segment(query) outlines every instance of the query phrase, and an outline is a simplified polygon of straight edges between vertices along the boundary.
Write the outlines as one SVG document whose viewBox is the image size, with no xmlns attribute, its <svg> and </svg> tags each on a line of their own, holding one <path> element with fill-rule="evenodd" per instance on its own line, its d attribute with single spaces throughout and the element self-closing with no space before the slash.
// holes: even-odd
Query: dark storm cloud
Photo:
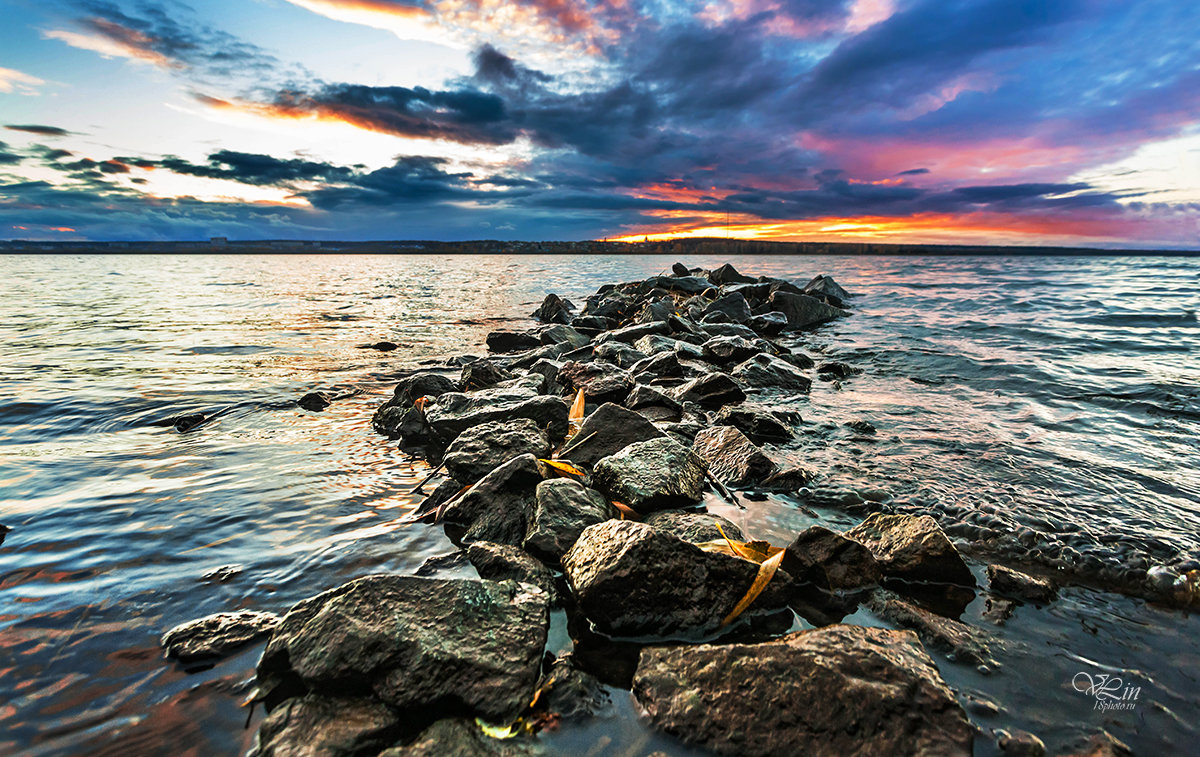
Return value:
<svg viewBox="0 0 1200 757">
<path fill-rule="evenodd" d="M 9 146 L 0 140 L 0 165 L 13 165 L 19 163 L 24 159 L 22 155 L 10 151 Z"/>
<path fill-rule="evenodd" d="M 9 124 L 4 127 L 9 130 L 29 133 L 44 136 L 48 136 L 57 137 L 70 135 L 71 132 L 63 128 L 45 125 L 27 124 L 23 125 L 13 124 Z"/>
<path fill-rule="evenodd" d="M 930 173 L 930 170 L 926 168 L 916 168 L 897 172 L 895 176 L 913 176 L 922 175 Z"/>
<path fill-rule="evenodd" d="M 340 181 L 352 177 L 355 172 L 353 168 L 297 158 L 281 159 L 267 155 L 223 150 L 208 155 L 208 163 L 198 164 L 173 156 L 168 156 L 156 161 L 133 159 L 120 159 L 142 168 L 159 167 L 181 174 L 210 178 L 231 180 L 250 185 L 285 185 L 298 181 L 315 180 Z"/>
<path fill-rule="evenodd" d="M 444 159 L 421 156 L 407 156 L 399 159 L 395 164 L 356 176 L 345 185 L 320 189 L 303 194 L 315 207 L 326 210 L 347 206 L 385 206 L 439 203 L 454 199 L 484 199 L 488 193 L 470 188 L 471 173 L 449 173 L 442 168 L 447 164 Z"/>
</svg>

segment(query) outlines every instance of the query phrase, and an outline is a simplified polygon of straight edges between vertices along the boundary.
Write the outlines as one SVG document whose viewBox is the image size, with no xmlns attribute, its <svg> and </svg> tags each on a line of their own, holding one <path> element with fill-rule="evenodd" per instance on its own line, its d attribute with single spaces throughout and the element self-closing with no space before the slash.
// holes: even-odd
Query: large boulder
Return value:
<svg viewBox="0 0 1200 757">
<path fill-rule="evenodd" d="M 268 715 L 262 723 L 248 757 L 351 757 L 377 754 L 394 742 L 401 732 L 401 724 L 396 714 L 383 703 L 364 696 L 327 696 L 310 694 L 287 700 Z"/>
<path fill-rule="evenodd" d="M 749 486 L 762 480 L 774 473 L 777 467 L 775 463 L 740 431 L 732 426 L 717 426 L 701 430 L 693 440 L 692 450 L 705 464 L 710 472 L 721 482 L 731 486 Z"/>
<path fill-rule="evenodd" d="M 527 531 L 523 545 L 525 550 L 551 564 L 558 564 L 561 558 L 574 544 L 582 532 L 588 527 L 616 517 L 618 512 L 603 495 L 572 479 L 560 478 L 543 481 L 537 485 L 535 507 L 529 519 Z"/>
<path fill-rule="evenodd" d="M 571 321 L 571 304 L 552 293 L 546 296 L 542 304 L 530 315 L 535 319 L 545 323 L 557 323 L 566 324 Z"/>
<path fill-rule="evenodd" d="M 714 372 L 697 377 L 671 390 L 670 395 L 677 401 L 681 403 L 694 402 L 706 409 L 716 409 L 728 404 L 740 402 L 745 399 L 746 395 L 740 384 L 728 375 L 720 372 Z"/>
<path fill-rule="evenodd" d="M 735 284 L 751 284 L 757 280 L 738 272 L 735 267 L 727 263 L 709 273 L 708 277 L 711 282 L 718 285 Z"/>
<path fill-rule="evenodd" d="M 763 345 L 741 337 L 733 336 L 719 336 L 706 341 L 702 346 L 703 357 L 710 362 L 718 364 L 739 363 L 764 351 Z"/>
<path fill-rule="evenodd" d="M 743 533 L 737 525 L 722 516 L 707 512 L 683 510 L 662 510 L 647 515 L 642 522 L 667 532 L 685 541 L 698 544 L 727 538 L 739 541 L 745 541 Z"/>
<path fill-rule="evenodd" d="M 703 308 L 703 320 L 707 320 L 714 314 L 720 314 L 725 322 L 740 323 L 746 323 L 752 316 L 751 309 L 744 296 L 740 293 L 727 294 L 713 301 Z"/>
<path fill-rule="evenodd" d="M 519 386 L 501 387 L 470 394 L 454 393 L 444 394 L 425 410 L 425 418 L 431 438 L 444 448 L 466 429 L 495 421 L 508 421 L 520 418 L 527 418 L 535 422 L 540 429 L 544 429 L 551 440 L 556 441 L 564 437 L 568 428 L 569 404 L 564 398 L 536 394 L 536 387 Z"/>
<path fill-rule="evenodd" d="M 422 372 L 406 377 L 397 386 L 392 397 L 377 409 L 372 419 L 372 426 L 378 432 L 393 438 L 415 432 L 424 427 L 424 415 L 417 409 L 414 415 L 414 403 L 422 397 L 438 397 L 458 390 L 455 382 L 443 375 L 430 372 Z"/>
<path fill-rule="evenodd" d="M 799 534 L 787 548 L 783 566 L 798 582 L 810 584 L 824 591 L 842 591 L 853 590 L 877 584 L 881 577 L 881 572 L 877 562 L 869 550 L 860 543 L 815 524 Z"/>
<path fill-rule="evenodd" d="M 161 643 L 168 657 L 187 663 L 222 658 L 250 643 L 268 636 L 279 623 L 280 618 L 272 612 L 243 611 L 219 613 L 178 625 L 166 632 L 161 639 Z"/>
<path fill-rule="evenodd" d="M 568 361 L 558 370 L 557 381 L 573 395 L 578 390 L 582 390 L 586 398 L 600 402 L 622 402 L 634 384 L 628 372 L 610 363 L 597 361 L 584 363 Z"/>
<path fill-rule="evenodd" d="M 406 720 L 432 720 L 450 715 L 473 715 L 494 722 L 512 722 L 532 697 L 548 632 L 548 596 L 529 584 L 391 575 L 378 575 L 361 578 L 296 604 L 285 616 L 274 633 L 258 665 L 259 688 L 266 693 L 297 683 L 312 692 L 372 696 L 395 710 L 406 713 Z"/>
<path fill-rule="evenodd" d="M 767 643 L 649 647 L 642 651 L 632 690 L 654 727 L 716 754 L 740 757 L 769 757 L 865 755 L 971 755 L 973 732 L 965 713 L 912 632 L 842 625 L 800 632 Z"/>
<path fill-rule="evenodd" d="M 494 353 L 504 353 L 519 352 L 536 348 L 542 345 L 541 341 L 536 335 L 525 332 L 503 331 L 495 331 L 487 334 L 485 342 L 488 350 Z"/>
<path fill-rule="evenodd" d="M 753 442 L 757 444 L 786 442 L 794 436 L 792 425 L 784 418 L 768 410 L 740 405 L 723 407 L 717 414 L 715 420 L 720 425 L 733 426 L 743 433 Z"/>
<path fill-rule="evenodd" d="M 497 467 L 519 455 L 530 454 L 537 458 L 549 457 L 551 445 L 547 435 L 535 422 L 527 418 L 520 418 L 510 421 L 495 421 L 470 428 L 459 435 L 448 447 L 442 460 L 450 476 L 465 485 L 474 484 Z"/>
<path fill-rule="evenodd" d="M 801 392 L 808 392 L 811 387 L 811 380 L 800 371 L 795 365 L 776 356 L 760 353 L 742 362 L 732 370 L 731 375 L 739 381 L 756 388 L 768 388 L 789 389 Z"/>
<path fill-rule="evenodd" d="M 469 545 L 466 551 L 466 557 L 475 568 L 481 578 L 495 581 L 510 580 L 540 587 L 554 603 L 557 599 L 557 593 L 555 576 L 546 566 L 517 546 L 480 541 Z"/>
<path fill-rule="evenodd" d="M 716 630 L 752 584 L 759 568 L 752 562 L 720 553 L 707 552 L 671 534 L 644 523 L 625 520 L 612 520 L 587 528 L 562 559 L 563 570 L 581 611 L 600 632 L 612 635 L 665 637 L 690 632 L 704 633 Z M 781 571 L 750 609 L 754 612 L 782 607 L 786 600 L 786 575 Z"/>
<path fill-rule="evenodd" d="M 802 289 L 805 294 L 816 297 L 828 297 L 839 303 L 846 301 L 852 296 L 831 277 L 825 274 L 821 274 L 810 280 Z"/>
<path fill-rule="evenodd" d="M 446 521 L 468 527 L 462 538 L 464 542 L 489 541 L 518 546 L 523 542 L 527 528 L 527 521 L 535 500 L 536 487 L 543 479 L 542 470 L 533 454 L 525 454 L 514 458 L 492 471 L 445 506 L 444 517 Z"/>
<path fill-rule="evenodd" d="M 887 576 L 911 582 L 954 584 L 974 587 L 975 579 L 962 557 L 935 521 L 930 516 L 888 515 L 875 513 L 844 535 L 868 547 L 879 563 L 882 572 Z"/>
<path fill-rule="evenodd" d="M 771 310 L 783 313 L 787 317 L 788 329 L 801 329 L 825 323 L 846 315 L 845 311 L 831 306 L 812 296 L 781 291 L 775 291 L 768 297 Z"/>
<path fill-rule="evenodd" d="M 601 459 L 617 453 L 634 443 L 663 437 L 664 433 L 642 415 L 613 403 L 605 403 L 588 415 L 570 443 L 564 449 L 560 455 L 578 465 L 593 467 Z"/>
<path fill-rule="evenodd" d="M 647 441 L 637 442 L 597 462 L 593 472 L 593 485 L 612 500 L 621 502 L 642 513 L 688 505 L 701 500 L 705 479 L 703 462 L 687 448 L 667 436 Z"/>
</svg>

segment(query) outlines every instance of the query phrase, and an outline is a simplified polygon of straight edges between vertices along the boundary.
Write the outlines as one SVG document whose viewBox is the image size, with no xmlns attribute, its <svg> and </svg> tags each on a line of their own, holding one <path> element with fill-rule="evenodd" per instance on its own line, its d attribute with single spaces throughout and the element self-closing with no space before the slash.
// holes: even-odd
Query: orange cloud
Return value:
<svg viewBox="0 0 1200 757">
<path fill-rule="evenodd" d="M 62 30 L 52 30 L 43 32 L 43 38 L 59 40 L 75 48 L 95 52 L 106 58 L 118 57 L 151 64 L 164 68 L 180 68 L 184 65 L 152 49 L 155 39 L 141 32 L 127 28 L 100 18 L 89 18 L 86 24 L 99 33 L 94 35 Z"/>
</svg>

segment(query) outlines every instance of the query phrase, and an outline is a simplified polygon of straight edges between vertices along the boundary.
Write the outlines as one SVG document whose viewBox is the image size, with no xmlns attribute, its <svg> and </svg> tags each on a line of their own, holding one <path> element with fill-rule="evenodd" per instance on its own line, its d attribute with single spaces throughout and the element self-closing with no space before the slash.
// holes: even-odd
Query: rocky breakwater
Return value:
<svg viewBox="0 0 1200 757">
<path fill-rule="evenodd" d="M 172 649 L 213 655 L 269 634 L 257 673 L 257 698 L 269 711 L 258 732 L 256 755 L 526 754 L 538 750 L 538 729 L 603 708 L 605 685 L 627 688 L 653 728 L 720 755 L 971 753 L 973 729 L 924 645 L 929 643 L 962 663 L 987 666 L 987 642 L 928 609 L 975 591 L 975 576 L 933 519 L 876 515 L 844 534 L 814 525 L 783 546 L 754 540 L 704 505 L 718 499 L 738 506 L 740 490 L 796 487 L 813 474 L 781 464 L 770 446 L 794 437 L 798 418 L 773 407 L 775 399 L 810 389 L 815 361 L 781 341 L 850 314 L 850 295 L 826 275 L 803 284 L 744 276 L 729 264 L 708 272 L 675 265 L 673 274 L 602 287 L 578 308 L 551 293 L 535 313 L 539 327 L 488 335 L 489 356 L 453 358 L 442 368 L 409 374 L 374 415 L 373 427 L 429 461 L 428 494 L 409 518 L 441 527 L 463 551 L 430 561 L 415 575 L 369 575 L 302 601 L 280 617 L 231 614 L 175 629 L 164 640 Z M 1047 602 L 1053 593 L 1008 570 L 992 577 L 1007 595 Z M 545 649 L 553 607 L 561 607 L 575 649 L 556 660 Z M 860 605 L 872 608 L 897 630 L 841 624 Z M 441 566 L 473 564 L 480 579 L 437 578 Z"/>
</svg>

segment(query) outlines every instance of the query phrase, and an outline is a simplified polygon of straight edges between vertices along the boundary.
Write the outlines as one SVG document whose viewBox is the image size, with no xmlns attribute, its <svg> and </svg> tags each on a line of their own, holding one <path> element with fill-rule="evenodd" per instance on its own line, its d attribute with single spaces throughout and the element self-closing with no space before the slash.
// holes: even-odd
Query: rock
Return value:
<svg viewBox="0 0 1200 757">
<path fill-rule="evenodd" d="M 577 330 L 591 334 L 596 334 L 613 329 L 617 324 L 614 320 L 599 316 L 589 315 L 587 316 L 579 316 L 571 320 L 570 325 Z"/>
<path fill-rule="evenodd" d="M 713 301 L 703 308 L 704 321 L 710 316 L 718 313 L 726 318 L 727 322 L 743 324 L 751 318 L 752 314 L 745 297 L 739 293 L 731 293 L 723 296 Z"/>
<path fill-rule="evenodd" d="M 529 367 L 530 374 L 535 374 L 542 377 L 542 382 L 538 389 L 539 393 L 546 394 L 558 391 L 557 380 L 557 375 L 563 364 L 564 363 L 548 359 L 539 359 Z"/>
<path fill-rule="evenodd" d="M 358 345 L 358 349 L 371 349 L 383 352 L 389 352 L 398 349 L 398 345 L 389 341 L 380 341 L 380 342 L 369 344 Z"/>
<path fill-rule="evenodd" d="M 823 378 L 847 378 L 859 372 L 858 370 L 843 362 L 833 361 L 821 363 L 817 368 L 818 374 Z"/>
<path fill-rule="evenodd" d="M 387 706 L 370 698 L 310 695 L 287 700 L 268 715 L 262 723 L 256 736 L 255 744 L 248 757 L 354 757 L 379 753 L 394 742 L 401 730 L 399 719 Z"/>
<path fill-rule="evenodd" d="M 510 723 L 525 707 L 533 694 L 548 630 L 548 596 L 529 584 L 391 575 L 377 575 L 361 578 L 296 604 L 281 621 L 258 664 L 259 689 L 268 693 L 295 680 L 314 693 L 329 691 L 369 693 L 393 709 L 405 713 L 407 722 L 456 715 L 472 715 L 494 722 Z"/>
<path fill-rule="evenodd" d="M 1019 730 L 1012 733 L 1001 731 L 997 742 L 1005 757 L 1046 757 L 1046 748 L 1044 742 L 1034 734 Z"/>
<path fill-rule="evenodd" d="M 297 401 L 297 405 L 304 409 L 316 412 L 322 411 L 332 403 L 331 395 L 326 392 L 317 391 L 306 394 Z"/>
<path fill-rule="evenodd" d="M 473 394 L 451 393 L 443 395 L 424 412 L 431 436 L 444 447 L 466 429 L 489 422 L 525 418 L 532 420 L 547 433 L 552 442 L 563 439 L 567 431 L 569 406 L 564 398 L 538 395 L 518 389 L 508 387 L 492 391 L 477 392 Z"/>
<path fill-rule="evenodd" d="M 657 321 L 666 321 L 675 313 L 675 304 L 673 299 L 669 297 L 663 297 L 661 299 L 645 304 L 635 317 L 635 322 L 642 323 Z"/>
<path fill-rule="evenodd" d="M 929 647 L 947 654 L 954 661 L 980 666 L 992 667 L 997 665 L 990 655 L 986 645 L 987 639 L 983 633 L 959 621 L 941 616 L 894 596 L 882 594 L 870 603 L 871 610 L 889 623 L 916 631 L 921 640 Z"/>
<path fill-rule="evenodd" d="M 611 699 L 601 683 L 595 676 L 577 667 L 574 658 L 569 654 L 556 659 L 539 684 L 541 695 L 538 700 L 538 709 L 563 720 L 578 719 L 594 716 L 611 706 Z"/>
<path fill-rule="evenodd" d="M 727 336 L 725 337 L 715 337 L 705 342 L 702 346 L 703 357 L 710 362 L 721 364 L 736 362 L 741 362 L 758 354 L 763 351 L 762 346 L 741 337 Z"/>
<path fill-rule="evenodd" d="M 636 364 L 646 359 L 647 355 L 626 344 L 614 341 L 610 341 L 596 347 L 593 353 L 595 360 L 609 362 L 623 369 L 630 369 Z"/>
<path fill-rule="evenodd" d="M 1012 615 L 1016 607 L 1016 602 L 989 595 L 985 601 L 985 608 L 980 616 L 996 625 L 1004 625 Z"/>
<path fill-rule="evenodd" d="M 815 365 L 815 361 L 806 354 L 794 351 L 786 352 L 779 353 L 778 357 L 795 366 L 802 369 L 812 369 Z"/>
<path fill-rule="evenodd" d="M 709 322 L 702 324 L 703 332 L 710 337 L 717 337 L 721 336 L 730 337 L 738 337 L 749 341 L 758 338 L 756 332 L 748 327 L 743 325 L 731 323 L 718 323 Z"/>
<path fill-rule="evenodd" d="M 757 280 L 739 273 L 731 264 L 727 263 L 709 273 L 708 278 L 711 282 L 718 285 L 735 284 L 753 284 Z"/>
<path fill-rule="evenodd" d="M 668 532 L 685 541 L 696 544 L 727 538 L 739 541 L 745 541 L 745 536 L 738 526 L 724 517 L 712 513 L 682 510 L 662 510 L 647 515 L 643 522 L 657 529 Z"/>
<path fill-rule="evenodd" d="M 843 535 L 867 546 L 879 562 L 884 575 L 912 582 L 946 583 L 974 587 L 974 577 L 961 556 L 935 521 L 930 516 L 886 515 L 876 513 Z"/>
<path fill-rule="evenodd" d="M 633 297 L 619 293 L 608 292 L 604 294 L 598 294 L 588 298 L 588 303 L 583 312 L 584 315 L 591 315 L 604 317 L 620 321 L 626 320 L 636 308 L 637 302 Z"/>
<path fill-rule="evenodd" d="M 766 643 L 649 647 L 643 650 L 633 684 L 633 693 L 656 728 L 716 754 L 743 757 L 771 757 L 865 755 L 971 755 L 973 732 L 969 720 L 912 632 L 841 625 L 799 632 Z"/>
<path fill-rule="evenodd" d="M 565 344 L 548 344 L 515 355 L 498 357 L 493 362 L 502 363 L 506 369 L 512 371 L 525 370 L 542 360 L 558 361 L 560 357 L 572 351 L 570 345 Z"/>
<path fill-rule="evenodd" d="M 817 474 L 810 470 L 796 466 L 789 466 L 781 469 L 763 481 L 761 487 L 772 491 L 789 492 L 796 493 L 817 478 Z"/>
<path fill-rule="evenodd" d="M 244 570 L 244 566 L 240 564 L 232 564 L 217 567 L 202 574 L 200 581 L 215 583 L 226 583 L 242 573 Z M 0 543 L 2 543 L 2 538 L 4 527 L 0 525 Z"/>
<path fill-rule="evenodd" d="M 537 458 L 547 458 L 551 450 L 550 438 L 529 418 L 519 418 L 511 421 L 494 421 L 467 429 L 454 440 L 447 449 L 442 461 L 451 477 L 465 485 L 474 484 L 497 467 L 519 455 L 530 454 Z"/>
<path fill-rule="evenodd" d="M 468 527 L 462 541 L 490 541 L 517 546 L 523 542 L 527 528 L 527 519 L 532 510 L 537 485 L 544 479 L 534 455 L 526 454 L 514 458 L 487 474 L 469 489 L 445 506 L 444 520 Z"/>
<path fill-rule="evenodd" d="M 571 316 L 569 304 L 554 294 L 548 294 L 539 308 L 532 313 L 531 317 L 544 323 L 557 323 L 566 324 L 570 322 Z"/>
<path fill-rule="evenodd" d="M 489 351 L 496 353 L 505 353 L 518 352 L 538 348 L 542 343 L 538 337 L 527 332 L 495 331 L 487 334 L 486 339 L 486 345 Z"/>
<path fill-rule="evenodd" d="M 628 372 L 614 365 L 603 362 L 582 363 L 571 361 L 563 364 L 558 372 L 557 381 L 573 395 L 578 390 L 582 389 L 586 398 L 599 402 L 622 402 L 634 384 Z"/>
<path fill-rule="evenodd" d="M 844 425 L 858 433 L 864 435 L 874 435 L 878 432 L 875 426 L 868 421 L 861 419 L 846 422 Z"/>
<path fill-rule="evenodd" d="M 677 262 L 672 265 L 672 275 L 679 277 L 692 275 L 689 269 L 681 263 Z"/>
<path fill-rule="evenodd" d="M 720 425 L 732 426 L 738 429 L 756 444 L 775 442 L 785 442 L 794 437 L 790 424 L 771 412 L 741 405 L 723 407 L 716 415 L 715 422 Z"/>
<path fill-rule="evenodd" d="M 407 517 L 414 522 L 434 522 L 438 509 L 456 497 L 463 489 L 464 485 L 452 478 L 447 478 L 438 484 L 421 502 L 417 509 Z"/>
<path fill-rule="evenodd" d="M 616 341 L 631 344 L 648 335 L 665 335 L 671 332 L 666 323 L 657 321 L 632 325 L 602 334 L 596 340 L 597 345 L 612 341 Z"/>
<path fill-rule="evenodd" d="M 546 566 L 517 546 L 480 541 L 469 545 L 466 551 L 467 558 L 482 578 L 495 581 L 511 580 L 536 586 L 546 593 L 553 605 L 557 599 L 557 593 L 555 576 Z"/>
<path fill-rule="evenodd" d="M 701 500 L 705 480 L 703 462 L 687 448 L 672 439 L 663 437 L 632 444 L 612 455 L 603 458 L 594 465 L 593 485 L 613 501 L 619 501 L 641 513 L 687 505 Z"/>
<path fill-rule="evenodd" d="M 724 373 L 714 372 L 695 378 L 672 390 L 669 395 L 681 403 L 693 402 L 703 408 L 714 409 L 744 400 L 746 396 L 741 386 L 730 376 Z"/>
<path fill-rule="evenodd" d="M 590 468 L 595 466 L 601 459 L 617 453 L 634 443 L 663 437 L 663 432 L 639 414 L 614 403 L 605 403 L 588 415 L 570 443 L 561 451 L 560 457 Z"/>
<path fill-rule="evenodd" d="M 513 374 L 507 370 L 486 359 L 480 359 L 463 365 L 459 385 L 463 391 L 485 389 L 514 378 Z"/>
<path fill-rule="evenodd" d="M 803 292 L 811 296 L 826 296 L 834 298 L 839 301 L 843 301 L 848 300 L 851 296 L 847 291 L 835 282 L 833 278 L 824 274 L 815 277 L 807 283 L 803 289 Z"/>
<path fill-rule="evenodd" d="M 528 757 L 542 753 L 535 742 L 519 738 L 497 739 L 487 736 L 473 720 L 458 718 L 447 718 L 436 722 L 420 734 L 408 745 L 394 747 L 380 753 L 378 757 Z"/>
<path fill-rule="evenodd" d="M 808 392 L 811 387 L 811 380 L 792 364 L 778 357 L 764 353 L 760 353 L 741 363 L 732 370 L 731 375 L 736 379 L 756 388 L 774 388 L 789 389 L 801 392 Z"/>
<path fill-rule="evenodd" d="M 676 351 L 681 343 L 680 340 L 672 336 L 667 336 L 655 334 L 651 334 L 638 338 L 633 344 L 634 348 L 640 352 L 648 356 L 653 356 L 662 353 L 671 353 Z"/>
<path fill-rule="evenodd" d="M 1110 734 L 1106 730 L 1089 738 L 1085 746 L 1078 751 L 1065 757 L 1132 757 L 1133 752 L 1126 744 Z"/>
<path fill-rule="evenodd" d="M 799 582 L 809 583 L 824 591 L 849 591 L 877 584 L 882 576 L 879 565 L 868 549 L 861 544 L 823 527 L 814 525 L 799 534 L 787 548 L 782 566 Z"/>
<path fill-rule="evenodd" d="M 201 413 L 193 413 L 174 417 L 171 424 L 177 432 L 184 433 L 190 431 L 198 427 L 206 421 L 208 417 Z"/>
<path fill-rule="evenodd" d="M 537 485 L 535 495 L 535 507 L 529 520 L 523 546 L 526 551 L 555 566 L 587 527 L 617 517 L 617 511 L 602 494 L 572 479 L 561 478 L 542 481 Z"/>
<path fill-rule="evenodd" d="M 3 545 L 6 536 L 12 529 L 4 525 L 0 524 L 0 545 Z"/>
<path fill-rule="evenodd" d="M 1049 581 L 998 565 L 988 565 L 987 570 L 990 590 L 995 593 L 1017 599 L 1044 604 L 1048 604 L 1056 598 L 1057 592 L 1055 588 Z"/>
<path fill-rule="evenodd" d="M 708 632 L 716 630 L 752 584 L 758 568 L 754 563 L 724 554 L 708 552 L 648 524 L 625 520 L 611 520 L 587 528 L 562 560 L 564 571 L 581 611 L 600 632 L 612 635 L 664 637 L 687 632 Z M 783 582 L 772 582 L 748 612 L 782 607 L 784 600 Z"/>
<path fill-rule="evenodd" d="M 590 338 L 569 325 L 557 324 L 540 328 L 536 333 L 542 345 L 565 345 L 571 349 L 577 349 L 587 345 L 591 342 Z"/>
<path fill-rule="evenodd" d="M 654 286 L 670 291 L 675 291 L 687 294 L 699 294 L 711 288 L 712 284 L 708 279 L 700 276 L 689 275 L 689 276 L 672 277 L 660 276 L 647 282 Z"/>
<path fill-rule="evenodd" d="M 776 470 L 776 464 L 740 431 L 732 426 L 718 426 L 701 430 L 694 439 L 692 450 L 705 464 L 713 475 L 724 484 L 737 487 L 752 485 L 770 475 Z"/>
<path fill-rule="evenodd" d="M 774 291 L 767 300 L 772 310 L 783 313 L 787 317 L 788 329 L 801 329 L 825 323 L 845 315 L 845 311 L 830 306 L 814 297 L 782 291 Z"/>
<path fill-rule="evenodd" d="M 275 613 L 252 611 L 238 611 L 214 614 L 176 626 L 162 635 L 161 642 L 167 656 L 185 663 L 223 658 L 245 645 L 265 637 L 271 633 L 281 620 Z"/>
<path fill-rule="evenodd" d="M 659 353 L 637 363 L 629 369 L 636 378 L 641 379 L 647 375 L 660 378 L 665 377 L 679 377 L 684 375 L 684 368 L 677 353 L 672 351 Z"/>
<path fill-rule="evenodd" d="M 765 336 L 775 336 L 782 332 L 788 325 L 788 321 L 787 316 L 779 312 L 772 311 L 759 315 L 755 315 L 746 321 L 746 325 L 759 334 Z"/>
<path fill-rule="evenodd" d="M 636 409 L 650 407 L 660 407 L 670 409 L 676 417 L 682 408 L 680 404 L 663 392 L 650 386 L 637 383 L 627 397 L 624 404 L 628 409 Z"/>
</svg>

